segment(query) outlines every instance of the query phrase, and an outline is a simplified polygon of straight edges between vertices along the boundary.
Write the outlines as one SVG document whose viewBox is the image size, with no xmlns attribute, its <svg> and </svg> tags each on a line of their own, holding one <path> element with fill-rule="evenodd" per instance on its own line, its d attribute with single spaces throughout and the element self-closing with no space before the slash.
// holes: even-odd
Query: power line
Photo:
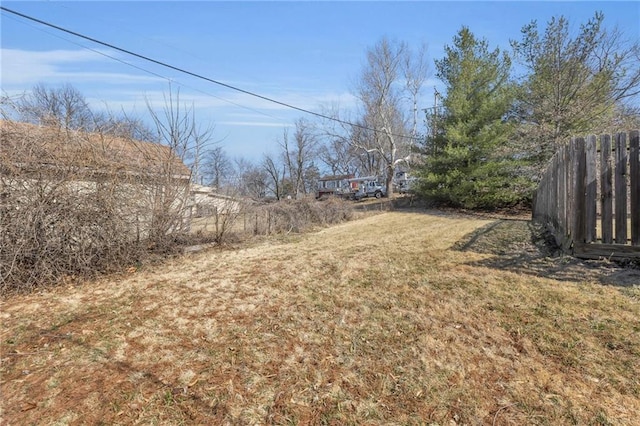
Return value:
<svg viewBox="0 0 640 426">
<path fill-rule="evenodd" d="M 283 120 L 283 117 L 278 117 L 232 101 L 212 94 L 203 90 L 197 88 L 183 83 L 166 76 L 126 61 L 115 56 L 110 55 L 105 52 L 87 46 L 45 30 L 31 25 L 27 23 L 21 22 L 21 24 L 27 25 L 37 30 L 75 45 L 120 63 L 167 81 L 171 84 L 174 82 L 179 85 L 203 94 L 220 100 L 255 113 L 278 120 Z M 12 16 L 8 18 L 15 19 Z M 20 22 L 17 19 L 16 22 Z"/>
<path fill-rule="evenodd" d="M 55 29 L 95 43 L 124 53 L 138 58 L 208 82 L 219 85 L 232 90 L 295 110 L 321 118 L 328 120 L 378 133 L 382 131 L 373 128 L 332 117 L 296 106 L 243 89 L 219 81 L 187 70 L 149 57 L 82 34 L 25 14 L 16 11 L 0 5 L 0 10 L 19 16 L 23 18 Z M 418 139 L 411 136 L 390 133 L 391 136 L 410 139 Z"/>
</svg>

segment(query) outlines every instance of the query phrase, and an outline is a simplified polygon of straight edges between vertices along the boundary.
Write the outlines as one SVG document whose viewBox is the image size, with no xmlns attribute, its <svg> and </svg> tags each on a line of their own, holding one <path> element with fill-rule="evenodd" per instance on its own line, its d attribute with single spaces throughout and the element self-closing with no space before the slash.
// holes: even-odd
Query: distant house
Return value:
<svg viewBox="0 0 640 426">
<path fill-rule="evenodd" d="M 233 197 L 218 193 L 215 187 L 203 186 L 205 185 L 192 184 L 190 192 L 191 194 L 191 216 L 196 218 L 201 217 L 208 217 L 220 213 L 238 213 L 240 210 L 240 203 L 238 199 Z"/>
<path fill-rule="evenodd" d="M 167 146 L 106 135 L 9 121 L 0 121 L 0 209 L 16 209 L 48 203 L 66 202 L 71 209 L 75 203 L 79 207 L 96 204 L 96 215 L 104 213 L 103 209 L 108 208 L 111 215 L 117 215 L 121 223 L 127 223 L 138 238 L 148 236 L 150 231 L 166 233 L 189 227 L 189 200 L 190 170 Z"/>
<path fill-rule="evenodd" d="M 353 188 L 349 180 L 355 176 L 353 175 L 331 175 L 319 178 L 317 185 L 316 198 L 320 199 L 320 198 L 333 195 L 341 196 L 350 194 L 353 189 L 357 189 L 357 187 Z"/>
</svg>

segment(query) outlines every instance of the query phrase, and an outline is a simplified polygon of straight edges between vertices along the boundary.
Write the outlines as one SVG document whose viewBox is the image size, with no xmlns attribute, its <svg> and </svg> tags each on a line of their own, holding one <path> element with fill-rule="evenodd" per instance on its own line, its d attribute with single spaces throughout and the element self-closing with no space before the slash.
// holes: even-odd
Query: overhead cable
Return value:
<svg viewBox="0 0 640 426">
<path fill-rule="evenodd" d="M 228 103 L 264 116 L 279 120 L 282 120 L 282 118 L 258 110 L 212 94 L 208 92 L 175 80 L 171 78 L 150 70 L 126 61 L 115 56 L 109 55 L 104 51 L 98 50 L 76 42 L 40 28 L 32 27 L 49 35 L 60 39 L 77 46 L 125 65 L 149 74 L 159 78 L 165 80 L 170 84 L 175 83 L 181 86 Z"/>
<path fill-rule="evenodd" d="M 351 126 L 378 133 L 383 131 L 359 124 L 350 122 L 302 108 L 237 87 L 222 82 L 187 70 L 149 57 L 82 34 L 59 26 L 37 18 L 24 14 L 0 5 L 0 10 L 19 16 L 23 18 L 78 37 L 141 59 L 208 82 L 219 85 L 232 90 L 295 110 L 328 120 Z M 414 137 L 390 133 L 391 136 L 410 139 L 418 139 Z"/>
</svg>

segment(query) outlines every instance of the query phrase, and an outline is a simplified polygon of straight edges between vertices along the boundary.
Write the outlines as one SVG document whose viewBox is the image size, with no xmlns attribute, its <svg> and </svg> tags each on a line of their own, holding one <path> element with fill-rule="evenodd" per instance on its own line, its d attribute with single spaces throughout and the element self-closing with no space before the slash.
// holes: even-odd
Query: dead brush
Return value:
<svg viewBox="0 0 640 426">
<path fill-rule="evenodd" d="M 298 200 L 282 200 L 278 202 L 255 206 L 247 212 L 250 222 L 255 222 L 253 229 L 254 234 L 302 233 L 319 226 L 326 226 L 349 220 L 354 217 L 353 205 L 349 200 L 333 199 L 318 201 L 311 197 L 305 197 Z"/>
</svg>

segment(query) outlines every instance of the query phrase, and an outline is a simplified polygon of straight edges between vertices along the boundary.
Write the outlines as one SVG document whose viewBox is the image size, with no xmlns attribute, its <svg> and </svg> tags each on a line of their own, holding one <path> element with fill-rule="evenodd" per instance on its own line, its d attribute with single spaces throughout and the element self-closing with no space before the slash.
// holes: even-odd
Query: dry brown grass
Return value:
<svg viewBox="0 0 640 426">
<path fill-rule="evenodd" d="M 527 223 L 431 213 L 392 212 L 380 214 L 308 234 L 271 239 L 233 251 L 209 251 L 174 260 L 162 267 L 88 285 L 6 298 L 1 304 L 1 415 L 3 424 L 494 424 L 636 424 L 640 416 L 640 289 L 636 286 L 610 286 L 601 284 L 622 271 L 557 258 L 548 272 L 530 244 Z M 492 235 L 502 242 L 502 255 L 488 242 Z M 562 274 L 563 261 L 573 273 Z"/>
</svg>

